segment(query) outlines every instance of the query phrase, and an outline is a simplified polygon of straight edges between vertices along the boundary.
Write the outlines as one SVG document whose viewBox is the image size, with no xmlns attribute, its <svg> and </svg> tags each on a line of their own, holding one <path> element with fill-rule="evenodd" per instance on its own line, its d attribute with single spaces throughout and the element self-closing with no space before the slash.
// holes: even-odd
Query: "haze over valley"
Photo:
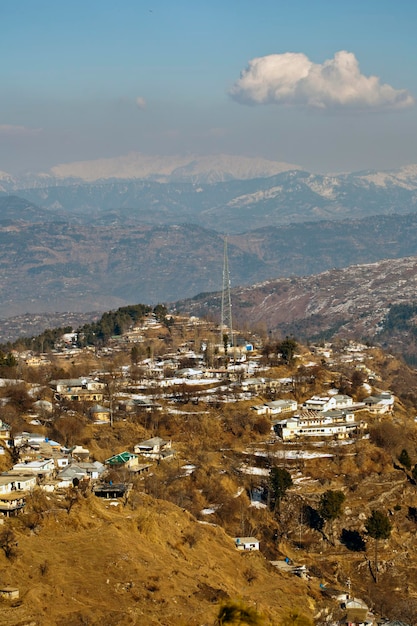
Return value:
<svg viewBox="0 0 417 626">
<path fill-rule="evenodd" d="M 414 211 L 417 198 L 417 166 L 409 166 L 397 171 L 321 176 L 291 169 L 269 176 L 274 165 L 270 161 L 266 171 L 261 161 L 235 158 L 227 160 L 228 170 L 221 169 L 221 159 L 217 164 L 218 182 L 201 182 L 213 176 L 213 160 L 202 159 L 199 169 L 199 182 L 160 182 L 140 177 L 120 180 L 115 177 L 89 182 L 65 179 L 53 186 L 42 177 L 36 178 L 37 186 L 16 189 L 17 182 L 2 182 L 14 192 L 0 194 L 0 225 L 2 274 L 0 315 L 4 318 L 27 313 L 80 312 L 101 311 L 135 302 L 172 302 L 204 292 L 218 291 L 221 286 L 224 240 L 227 236 L 232 285 L 236 287 L 284 277 L 308 276 L 335 268 L 417 255 L 417 215 Z M 250 176 L 256 170 L 259 177 L 242 179 L 242 168 Z M 159 173 L 153 168 L 152 178 Z"/>
</svg>

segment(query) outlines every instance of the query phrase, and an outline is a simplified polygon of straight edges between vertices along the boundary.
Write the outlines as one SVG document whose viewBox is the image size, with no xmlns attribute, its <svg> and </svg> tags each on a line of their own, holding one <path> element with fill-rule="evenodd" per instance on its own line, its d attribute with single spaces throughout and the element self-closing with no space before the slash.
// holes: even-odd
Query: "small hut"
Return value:
<svg viewBox="0 0 417 626">
<path fill-rule="evenodd" d="M 18 588 L 10 587 L 0 587 L 0 598 L 4 599 L 5 600 L 14 600 L 19 599 L 19 590 Z"/>
<path fill-rule="evenodd" d="M 89 412 L 90 416 L 94 423 L 99 423 L 101 424 L 110 422 L 110 409 L 104 407 L 98 404 L 91 407 Z"/>
</svg>

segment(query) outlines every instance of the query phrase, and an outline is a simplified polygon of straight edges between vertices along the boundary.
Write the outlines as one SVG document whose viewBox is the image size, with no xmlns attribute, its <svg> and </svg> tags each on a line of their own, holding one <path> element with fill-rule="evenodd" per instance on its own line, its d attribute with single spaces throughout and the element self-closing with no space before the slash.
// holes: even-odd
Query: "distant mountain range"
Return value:
<svg viewBox="0 0 417 626">
<path fill-rule="evenodd" d="M 134 221 L 148 224 L 161 225 L 190 223 L 224 233 L 235 234 L 258 228 L 310 221 L 351 219 L 374 215 L 405 214 L 415 211 L 417 203 L 417 165 L 412 165 L 393 172 L 363 172 L 330 176 L 311 174 L 286 164 L 219 155 L 216 159 L 207 157 L 181 163 L 172 157 L 169 168 L 167 161 L 152 157 L 146 167 L 132 167 L 135 161 L 129 160 L 130 167 L 109 165 L 106 160 L 53 167 L 54 177 L 49 173 L 16 181 L 4 173 L 0 179 L 0 189 L 6 194 L 13 193 L 53 214 L 53 219 L 75 220 L 86 223 L 106 223 Z M 123 178 L 122 174 L 131 174 L 136 172 L 135 178 Z"/>
<path fill-rule="evenodd" d="M 412 365 L 417 365 L 417 256 L 407 258 L 387 260 L 340 269 L 335 269 L 311 276 L 273 279 L 245 287 L 238 287 L 231 290 L 234 328 L 244 329 L 249 328 L 272 342 L 291 334 L 298 340 L 315 342 L 354 339 L 381 346 L 390 352 L 402 356 Z M 55 313 L 38 315 L 30 314 L 13 317 L 0 322 L 0 342 L 13 341 L 20 337 L 40 334 L 44 329 L 70 325 L 74 328 L 98 318 L 100 313 Z M 221 292 L 217 291 L 198 295 L 169 305 L 170 311 L 220 320 Z"/>
<path fill-rule="evenodd" d="M 174 182 L 211 183 L 237 179 L 249 179 L 272 176 L 283 171 L 301 169 L 298 165 L 264 159 L 221 154 L 212 156 L 181 155 L 165 156 L 153 156 L 135 152 L 119 157 L 68 163 L 54 166 L 49 171 L 36 174 L 30 173 L 16 178 L 5 172 L 0 172 L 0 191 L 15 191 L 23 188 L 42 187 L 112 180 L 146 180 L 164 183 Z"/>
<path fill-rule="evenodd" d="M 395 172 L 365 172 L 328 176 L 311 174 L 286 164 L 224 156 L 188 159 L 130 156 L 116 161 L 108 160 L 56 167 L 49 173 L 18 181 L 3 173 L 0 178 L 3 191 L 0 195 L 0 317 L 7 317 L 26 313 L 64 311 L 102 311 L 132 303 L 170 302 L 218 289 L 221 285 L 224 235 L 228 235 L 232 285 L 247 285 L 284 276 L 305 276 L 357 264 L 417 255 L 417 166 L 409 166 Z M 135 180 L 116 178 L 134 172 Z"/>
</svg>

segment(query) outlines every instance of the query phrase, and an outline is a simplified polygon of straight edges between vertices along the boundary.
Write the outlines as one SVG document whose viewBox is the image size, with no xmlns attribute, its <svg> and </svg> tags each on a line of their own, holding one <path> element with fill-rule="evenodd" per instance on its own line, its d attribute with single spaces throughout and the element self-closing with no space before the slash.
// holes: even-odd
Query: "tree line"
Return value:
<svg viewBox="0 0 417 626">
<path fill-rule="evenodd" d="M 47 329 L 37 336 L 25 337 L 20 338 L 14 342 L 8 342 L 0 346 L 0 367 L 11 366 L 9 362 L 12 358 L 11 351 L 15 349 L 24 349 L 42 353 L 53 350 L 56 344 L 64 334 L 73 333 L 77 335 L 77 347 L 95 346 L 100 347 L 106 345 L 112 336 L 120 336 L 133 325 L 143 320 L 147 314 L 153 313 L 158 321 L 169 328 L 172 322 L 165 305 L 158 304 L 153 308 L 145 303 L 121 307 L 116 310 L 104 313 L 98 321 L 85 324 L 74 331 L 71 326 Z"/>
</svg>

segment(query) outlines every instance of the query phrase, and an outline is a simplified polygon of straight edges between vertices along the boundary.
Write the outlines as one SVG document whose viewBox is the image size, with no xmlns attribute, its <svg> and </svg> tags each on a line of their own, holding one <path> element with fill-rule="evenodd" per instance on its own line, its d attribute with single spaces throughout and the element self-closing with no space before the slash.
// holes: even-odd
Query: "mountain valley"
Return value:
<svg viewBox="0 0 417 626">
<path fill-rule="evenodd" d="M 414 165 L 394 172 L 367 172 L 328 176 L 314 175 L 281 163 L 221 158 L 217 162 L 217 176 L 213 178 L 214 159 L 179 163 L 135 159 L 108 164 L 107 179 L 99 163 L 85 164 L 26 179 L 26 185 L 6 175 L 1 176 L 4 192 L 0 197 L 0 266 L 2 271 L 0 316 L 4 321 L 3 341 L 13 340 L 20 332 L 31 333 L 31 322 L 25 332 L 20 321 L 27 315 L 58 315 L 68 312 L 93 316 L 98 312 L 140 301 L 154 304 L 194 298 L 191 304 L 178 304 L 179 308 L 204 310 L 204 298 L 195 297 L 199 293 L 214 293 L 221 287 L 224 241 L 227 236 L 231 284 L 243 288 L 234 292 L 234 317 L 240 324 L 249 318 L 272 332 L 293 333 L 300 337 L 329 336 L 334 332 L 375 340 L 379 336 L 390 304 L 413 303 L 413 258 L 417 253 L 417 213 L 413 212 L 417 196 L 417 178 Z M 135 171 L 141 178 L 122 180 L 116 176 Z M 14 335 L 10 318 L 21 316 Z M 209 312 L 218 316 L 218 299 L 211 296 L 216 306 Z M 400 350 L 407 348 L 407 338 L 397 344 Z"/>
<path fill-rule="evenodd" d="M 2 274 L 0 316 L 5 318 L 26 313 L 105 310 L 132 302 L 143 301 L 152 303 L 173 301 L 218 289 L 221 285 L 224 239 L 222 233 L 191 224 L 155 226 L 137 221 L 131 216 L 125 221 L 119 218 L 104 224 L 91 218 L 88 224 L 64 220 L 48 212 L 47 217 L 32 204 L 13 197 L 0 198 L 1 213 L 5 218 L 0 222 L 1 264 Z M 333 268 L 412 256 L 417 253 L 417 215 L 377 216 L 355 220 L 315 222 L 266 228 L 228 237 L 228 248 L 232 285 L 247 285 L 281 276 L 292 277 L 315 274 Z"/>
</svg>

